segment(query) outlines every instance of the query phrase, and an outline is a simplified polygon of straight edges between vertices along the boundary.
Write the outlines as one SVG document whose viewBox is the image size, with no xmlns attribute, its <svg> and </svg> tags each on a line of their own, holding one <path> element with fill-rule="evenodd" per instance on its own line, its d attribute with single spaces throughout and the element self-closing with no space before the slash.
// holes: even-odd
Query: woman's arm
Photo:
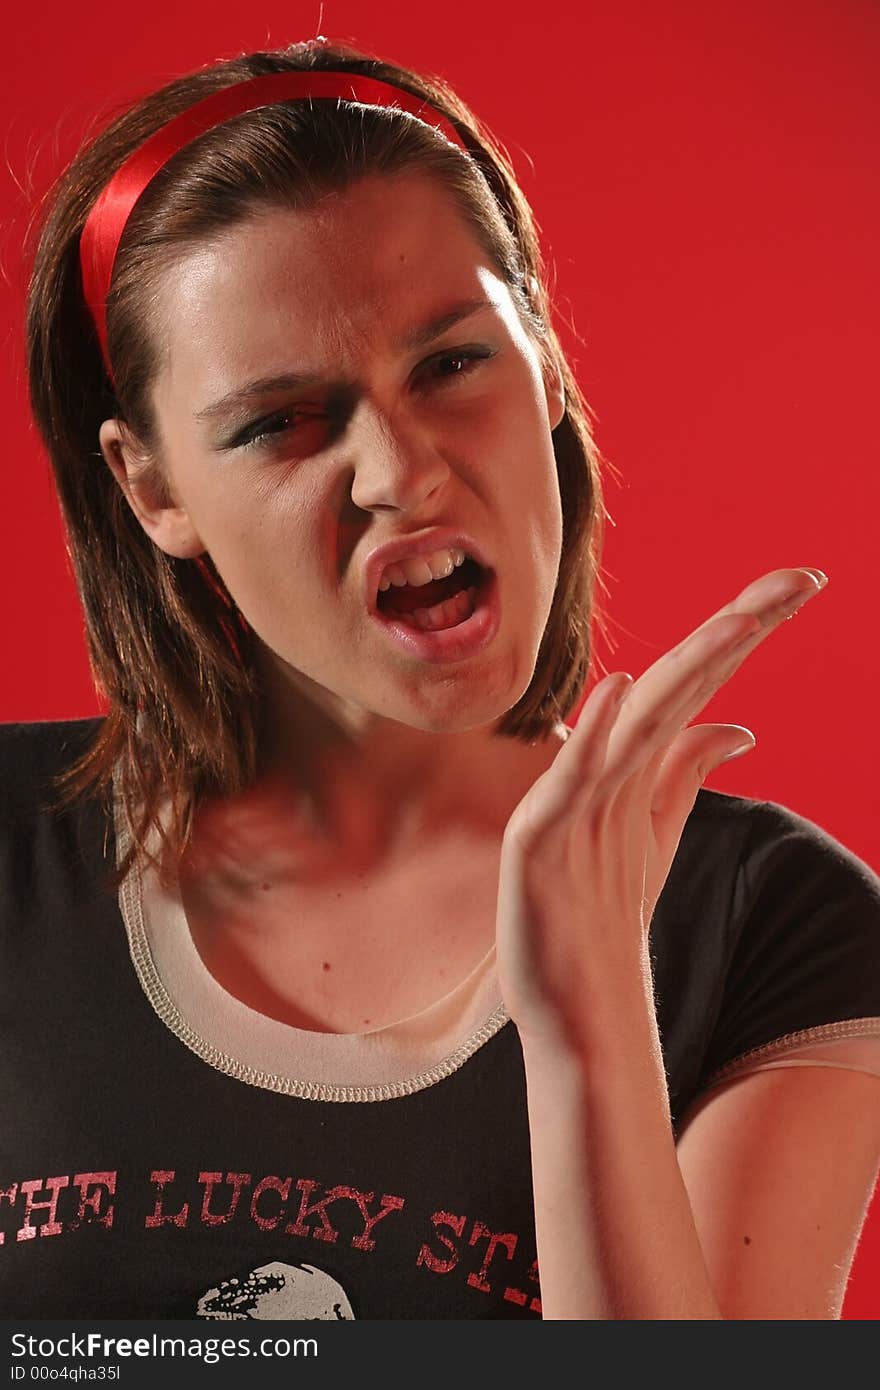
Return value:
<svg viewBox="0 0 880 1390">
<path fill-rule="evenodd" d="M 600 683 L 589 696 L 573 735 L 512 814 L 502 845 L 496 940 L 501 993 L 520 1034 L 526 1071 L 543 1315 L 552 1318 L 721 1318 L 734 1306 L 726 1247 L 730 1229 L 769 1204 L 765 1198 L 747 1199 L 731 1115 L 752 1135 L 750 1183 L 755 1193 L 778 1190 L 780 1162 L 794 1185 L 808 1180 L 815 1167 L 796 1161 L 765 1112 L 745 1103 L 734 1112 L 718 1096 L 711 1101 L 685 1149 L 690 1185 L 702 1195 L 697 1213 L 676 1149 L 652 989 L 648 939 L 653 913 L 698 791 L 710 770 L 743 743 L 748 730 L 688 723 L 758 644 L 820 586 L 818 580 L 803 571 L 775 573 L 758 581 L 649 669 L 626 694 L 618 676 Z M 820 1219 L 832 1222 L 829 1250 L 837 1261 L 851 1248 L 873 1179 L 878 1152 L 877 1120 L 850 1113 L 837 1119 L 847 1155 L 840 1170 L 841 1205 L 825 1187 L 809 1199 Z M 829 1085 L 779 1081 L 787 1095 L 800 1096 L 799 1134 L 812 1124 L 829 1128 Z M 822 1250 L 802 1269 L 807 1305 L 825 1307 L 830 1273 Z M 713 1235 L 715 1205 L 733 1184 L 723 1240 Z M 755 1280 L 747 1305 L 756 1312 L 765 1305 L 767 1273 Z M 831 1091 L 856 1098 L 875 1082 L 868 1076 Z M 750 1078 L 739 1094 L 761 1098 L 760 1078 Z M 824 1096 L 825 1114 L 811 1114 L 811 1094 Z M 765 1248 L 771 1224 L 762 1217 L 758 1237 Z M 782 1260 L 800 1259 L 800 1244 Z"/>
<path fill-rule="evenodd" d="M 548 1319 L 716 1319 L 723 1316 L 713 1289 L 675 1149 L 663 1062 L 654 1011 L 642 988 L 626 988 L 605 997 L 601 1018 L 593 1014 L 594 1034 L 581 1052 L 560 1044 L 524 1045 L 538 1263 L 543 1318 Z"/>
<path fill-rule="evenodd" d="M 839 1319 L 855 1250 L 877 1178 L 880 1155 L 880 1078 L 816 1066 L 742 1077 L 698 1098 L 685 1118 L 677 1151 L 715 1289 L 727 1317 L 741 1319 Z"/>
<path fill-rule="evenodd" d="M 839 1317 L 849 1271 L 876 1179 L 880 1142 L 880 1079 L 818 1067 L 746 1076 L 717 1087 L 691 1104 L 675 1148 L 662 1057 L 650 989 L 610 990 L 592 1013 L 594 1026 L 581 1052 L 550 1046 L 524 1047 L 531 1140 L 539 1276 L 544 1319 L 822 1319 Z"/>
</svg>

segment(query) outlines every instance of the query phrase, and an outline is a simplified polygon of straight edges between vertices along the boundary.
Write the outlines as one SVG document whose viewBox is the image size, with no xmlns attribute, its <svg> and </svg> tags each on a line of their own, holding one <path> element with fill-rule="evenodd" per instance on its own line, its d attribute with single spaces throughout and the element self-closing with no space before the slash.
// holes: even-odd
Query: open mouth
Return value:
<svg viewBox="0 0 880 1390">
<path fill-rule="evenodd" d="M 391 586 L 377 594 L 377 612 L 381 616 L 421 631 L 436 631 L 454 627 L 467 621 L 473 614 L 493 572 L 481 566 L 468 555 L 446 578 L 432 580 L 422 585 Z"/>
</svg>

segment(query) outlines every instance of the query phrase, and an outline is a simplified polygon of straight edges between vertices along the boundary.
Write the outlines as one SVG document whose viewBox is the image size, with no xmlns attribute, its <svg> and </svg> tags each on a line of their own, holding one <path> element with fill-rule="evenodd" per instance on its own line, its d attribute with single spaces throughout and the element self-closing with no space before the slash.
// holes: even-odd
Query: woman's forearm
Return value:
<svg viewBox="0 0 880 1390">
<path fill-rule="evenodd" d="M 544 1319 L 720 1319 L 722 1315 L 713 1291 L 676 1154 L 656 1015 L 646 987 L 640 982 L 619 997 L 605 997 L 577 1047 L 523 1043 L 530 1128 L 538 1265 Z"/>
</svg>

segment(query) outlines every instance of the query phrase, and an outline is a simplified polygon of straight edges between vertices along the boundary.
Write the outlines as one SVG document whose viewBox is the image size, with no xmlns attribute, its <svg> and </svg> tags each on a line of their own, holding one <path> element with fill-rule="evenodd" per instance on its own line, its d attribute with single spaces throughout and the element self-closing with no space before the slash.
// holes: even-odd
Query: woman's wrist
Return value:
<svg viewBox="0 0 880 1390">
<path fill-rule="evenodd" d="M 605 980 L 595 988 L 581 990 L 576 1006 L 553 1010 L 548 1008 L 541 1018 L 522 1023 L 516 1020 L 524 1059 L 534 1069 L 607 1067 L 609 1062 L 629 1058 L 636 1061 L 659 1044 L 650 962 L 645 950 L 643 961 L 633 963 L 630 969 Z"/>
</svg>

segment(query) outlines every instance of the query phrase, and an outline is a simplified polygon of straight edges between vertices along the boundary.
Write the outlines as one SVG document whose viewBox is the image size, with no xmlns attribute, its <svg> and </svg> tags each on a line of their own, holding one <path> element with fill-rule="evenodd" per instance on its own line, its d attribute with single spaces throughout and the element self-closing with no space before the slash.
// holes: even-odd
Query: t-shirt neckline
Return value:
<svg viewBox="0 0 880 1390">
<path fill-rule="evenodd" d="M 472 971 L 439 999 L 406 1018 L 361 1033 L 325 1033 L 301 1029 L 258 1012 L 230 994 L 208 970 L 192 938 L 183 903 L 175 889 L 162 885 L 155 867 L 139 855 L 119 888 L 119 903 L 134 967 L 145 996 L 160 1019 L 186 1046 L 215 1068 L 250 1084 L 311 1100 L 372 1101 L 396 1098 L 434 1085 L 456 1071 L 509 1021 L 498 985 L 494 944 Z M 130 839 L 117 790 L 113 801 L 118 863 L 128 851 Z M 148 847 L 155 853 L 160 839 L 155 827 Z M 159 815 L 167 815 L 167 802 Z"/>
</svg>

